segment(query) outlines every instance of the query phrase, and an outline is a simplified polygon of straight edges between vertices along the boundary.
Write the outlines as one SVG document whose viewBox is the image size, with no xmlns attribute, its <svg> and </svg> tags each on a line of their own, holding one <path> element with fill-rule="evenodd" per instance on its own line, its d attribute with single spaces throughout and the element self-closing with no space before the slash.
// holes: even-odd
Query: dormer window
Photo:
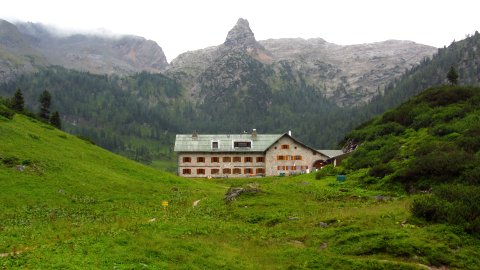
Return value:
<svg viewBox="0 0 480 270">
<path fill-rule="evenodd" d="M 251 141 L 234 141 L 234 148 L 251 148 Z"/>
<path fill-rule="evenodd" d="M 212 142 L 211 146 L 213 150 L 218 150 L 219 148 L 219 141 L 212 141 Z"/>
</svg>

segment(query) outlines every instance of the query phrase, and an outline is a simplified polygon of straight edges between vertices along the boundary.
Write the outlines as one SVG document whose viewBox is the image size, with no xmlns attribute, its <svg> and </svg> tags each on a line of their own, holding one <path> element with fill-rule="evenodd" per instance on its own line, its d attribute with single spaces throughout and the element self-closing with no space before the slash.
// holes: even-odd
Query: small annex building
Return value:
<svg viewBox="0 0 480 270">
<path fill-rule="evenodd" d="M 257 134 L 255 128 L 252 133 L 234 134 L 180 134 L 176 135 L 174 151 L 178 153 L 178 175 L 186 177 L 216 177 L 220 178 L 237 177 L 288 175 L 300 173 L 307 173 L 313 169 L 320 168 L 332 161 L 335 157 L 343 154 L 342 150 L 317 150 L 304 144 L 293 138 L 290 131 L 283 134 Z"/>
</svg>

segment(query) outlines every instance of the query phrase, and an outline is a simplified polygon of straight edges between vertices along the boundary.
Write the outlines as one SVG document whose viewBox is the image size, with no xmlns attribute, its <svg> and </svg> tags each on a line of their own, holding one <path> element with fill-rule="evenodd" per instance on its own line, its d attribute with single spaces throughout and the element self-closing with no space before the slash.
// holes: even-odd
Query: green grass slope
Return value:
<svg viewBox="0 0 480 270">
<path fill-rule="evenodd" d="M 317 181 L 313 174 L 290 177 L 247 179 L 199 180 L 183 179 L 142 165 L 110 153 L 87 142 L 21 115 L 15 115 L 11 120 L 0 116 L 0 268 L 5 269 L 263 269 L 425 269 L 429 266 L 447 266 L 452 269 L 475 269 L 480 263 L 478 252 L 480 241 L 454 226 L 439 224 L 412 224 L 409 210 L 413 199 L 402 191 L 386 191 L 363 188 L 360 179 L 364 170 L 352 172 L 345 183 L 338 183 L 333 176 Z M 223 201 L 224 195 L 230 186 L 244 187 L 246 191 L 230 204 Z M 164 200 L 170 203 L 164 209 L 161 204 Z M 195 208 L 192 203 L 198 200 L 198 204 Z"/>
</svg>

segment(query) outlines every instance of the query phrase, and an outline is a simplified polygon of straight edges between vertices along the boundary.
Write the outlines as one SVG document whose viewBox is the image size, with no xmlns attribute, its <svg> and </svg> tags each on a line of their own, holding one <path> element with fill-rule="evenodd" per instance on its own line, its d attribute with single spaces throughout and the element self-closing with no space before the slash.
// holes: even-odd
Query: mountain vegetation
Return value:
<svg viewBox="0 0 480 270">
<path fill-rule="evenodd" d="M 389 111 L 347 135 L 346 140 L 361 144 L 344 165 L 347 173 L 351 171 L 363 171 L 360 181 L 366 186 L 384 189 L 404 189 L 409 193 L 427 193 L 414 200 L 411 211 L 416 216 L 430 222 L 447 223 L 461 226 L 467 233 L 480 234 L 480 209 L 477 204 L 480 192 L 480 155 L 480 87 L 445 86 L 430 88 L 397 108 Z"/>
<path fill-rule="evenodd" d="M 362 180 L 367 169 L 351 170 L 345 182 L 337 182 L 333 176 L 315 180 L 314 174 L 256 179 L 240 179 L 202 180 L 184 179 L 159 171 L 105 151 L 87 141 L 66 133 L 0 105 L 0 112 L 10 112 L 10 118 L 0 116 L 0 183 L 2 209 L 0 216 L 0 267 L 7 269 L 30 268 L 63 268 L 133 269 L 140 268 L 163 269 L 219 269 L 276 269 L 280 268 L 303 269 L 423 269 L 429 268 L 476 269 L 480 262 L 478 254 L 479 239 L 455 226 L 440 222 L 422 222 L 409 212 L 410 205 L 416 205 L 417 197 L 438 195 L 408 195 L 402 188 L 394 189 L 372 188 Z M 230 202 L 223 200 L 231 187 L 241 187 L 248 191 Z"/>
</svg>

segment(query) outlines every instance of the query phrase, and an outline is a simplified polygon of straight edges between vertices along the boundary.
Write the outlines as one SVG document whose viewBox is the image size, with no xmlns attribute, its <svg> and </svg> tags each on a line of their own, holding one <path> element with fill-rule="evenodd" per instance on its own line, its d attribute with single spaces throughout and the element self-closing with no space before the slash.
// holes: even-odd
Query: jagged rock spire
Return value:
<svg viewBox="0 0 480 270">
<path fill-rule="evenodd" d="M 255 39 L 254 34 L 250 28 L 247 20 L 242 18 L 239 18 L 235 26 L 230 30 L 224 43 L 224 45 L 231 47 L 242 46 L 249 46 L 256 44 L 256 40 Z"/>
</svg>

